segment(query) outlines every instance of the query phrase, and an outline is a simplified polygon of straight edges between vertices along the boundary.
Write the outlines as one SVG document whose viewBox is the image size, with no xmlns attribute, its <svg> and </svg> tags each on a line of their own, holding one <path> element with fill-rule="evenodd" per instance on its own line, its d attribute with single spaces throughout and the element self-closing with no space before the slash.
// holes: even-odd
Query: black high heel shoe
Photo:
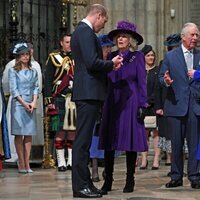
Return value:
<svg viewBox="0 0 200 200">
<path fill-rule="evenodd" d="M 159 160 L 158 166 L 152 166 L 152 170 L 158 170 L 159 168 L 160 162 Z"/>
<path fill-rule="evenodd" d="M 158 170 L 159 169 L 159 165 L 158 167 L 152 166 L 152 170 Z"/>
<path fill-rule="evenodd" d="M 140 166 L 139 170 L 140 168 L 140 170 L 144 170 L 148 168 L 148 161 L 147 159 L 146 166 Z"/>
<path fill-rule="evenodd" d="M 99 182 L 100 180 L 98 175 L 97 177 L 93 177 L 92 180 L 94 182 Z"/>
<path fill-rule="evenodd" d="M 166 161 L 165 166 L 171 166 L 171 163 L 167 163 Z"/>
</svg>

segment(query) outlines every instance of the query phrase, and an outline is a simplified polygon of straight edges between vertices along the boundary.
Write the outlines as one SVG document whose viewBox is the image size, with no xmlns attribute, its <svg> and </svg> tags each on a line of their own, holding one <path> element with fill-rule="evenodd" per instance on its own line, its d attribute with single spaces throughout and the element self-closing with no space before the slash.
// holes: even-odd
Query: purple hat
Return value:
<svg viewBox="0 0 200 200">
<path fill-rule="evenodd" d="M 138 34 L 136 30 L 136 26 L 135 24 L 128 21 L 122 20 L 117 23 L 117 29 L 113 30 L 110 32 L 109 32 L 108 36 L 112 41 L 116 35 L 117 36 L 120 33 L 125 33 L 130 34 L 133 38 L 137 40 L 138 44 L 138 45 L 142 44 L 143 40 L 143 38 L 139 33 Z"/>
</svg>

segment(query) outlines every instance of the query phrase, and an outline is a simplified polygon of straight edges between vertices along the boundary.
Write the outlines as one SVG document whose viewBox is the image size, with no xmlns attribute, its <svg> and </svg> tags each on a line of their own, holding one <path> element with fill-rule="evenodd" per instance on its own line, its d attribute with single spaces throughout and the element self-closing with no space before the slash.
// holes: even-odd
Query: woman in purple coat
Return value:
<svg viewBox="0 0 200 200">
<path fill-rule="evenodd" d="M 123 66 L 117 71 L 113 71 L 108 74 L 108 93 L 104 104 L 102 120 L 100 131 L 100 139 L 99 148 L 105 150 L 105 168 L 106 178 L 102 190 L 106 192 L 111 191 L 113 179 L 114 153 L 115 150 L 126 151 L 126 163 L 127 171 L 126 184 L 123 190 L 124 193 L 131 192 L 134 190 L 135 180 L 134 182 L 135 165 L 137 156 L 137 152 L 143 152 L 148 150 L 143 118 L 144 118 L 144 114 L 138 111 L 144 111 L 147 104 L 147 97 L 146 76 L 144 56 L 142 52 L 136 51 L 138 45 L 140 45 L 143 41 L 142 36 L 136 32 L 136 26 L 128 21 L 119 21 L 117 27 L 117 29 L 113 30 L 108 34 L 109 38 L 115 42 L 118 48 L 119 49 L 111 54 L 111 60 L 115 55 L 119 55 L 123 57 Z"/>
</svg>

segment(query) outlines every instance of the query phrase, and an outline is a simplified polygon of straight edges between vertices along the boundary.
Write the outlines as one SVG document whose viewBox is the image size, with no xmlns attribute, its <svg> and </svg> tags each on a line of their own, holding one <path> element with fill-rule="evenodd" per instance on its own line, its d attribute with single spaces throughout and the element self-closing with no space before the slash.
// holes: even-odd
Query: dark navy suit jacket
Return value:
<svg viewBox="0 0 200 200">
<path fill-rule="evenodd" d="M 73 101 L 82 100 L 104 100 L 106 92 L 107 73 L 113 69 L 113 61 L 107 61 L 103 60 L 102 49 L 98 39 L 96 35 L 92 29 L 84 22 L 79 22 L 78 26 L 72 35 L 71 44 L 72 56 L 75 62 L 75 69 L 73 86 L 72 99 Z"/>
<path fill-rule="evenodd" d="M 189 79 L 188 75 L 187 74 L 187 68 L 185 60 L 181 46 L 167 53 L 163 61 L 159 75 L 159 79 L 162 85 L 166 86 L 165 82 L 164 81 L 164 73 L 168 70 L 173 81 L 172 85 L 168 87 L 167 93 L 164 105 L 164 112 L 166 116 L 172 116 L 177 117 L 184 116 L 187 114 L 190 100 L 192 101 L 192 108 L 194 112 L 196 115 L 200 115 L 200 82 L 197 82 L 192 79 Z M 193 53 L 194 57 L 193 64 L 194 69 L 200 69 L 200 53 L 198 50 L 194 49 Z"/>
</svg>

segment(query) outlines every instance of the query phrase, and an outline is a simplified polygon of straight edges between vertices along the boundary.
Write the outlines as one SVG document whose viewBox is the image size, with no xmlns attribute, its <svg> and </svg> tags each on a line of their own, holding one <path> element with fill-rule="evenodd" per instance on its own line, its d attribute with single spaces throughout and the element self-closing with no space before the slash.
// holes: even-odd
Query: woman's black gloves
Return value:
<svg viewBox="0 0 200 200">
<path fill-rule="evenodd" d="M 137 115 L 138 122 L 140 123 L 144 123 L 144 119 L 146 115 L 146 108 L 144 107 L 139 107 Z"/>
</svg>

